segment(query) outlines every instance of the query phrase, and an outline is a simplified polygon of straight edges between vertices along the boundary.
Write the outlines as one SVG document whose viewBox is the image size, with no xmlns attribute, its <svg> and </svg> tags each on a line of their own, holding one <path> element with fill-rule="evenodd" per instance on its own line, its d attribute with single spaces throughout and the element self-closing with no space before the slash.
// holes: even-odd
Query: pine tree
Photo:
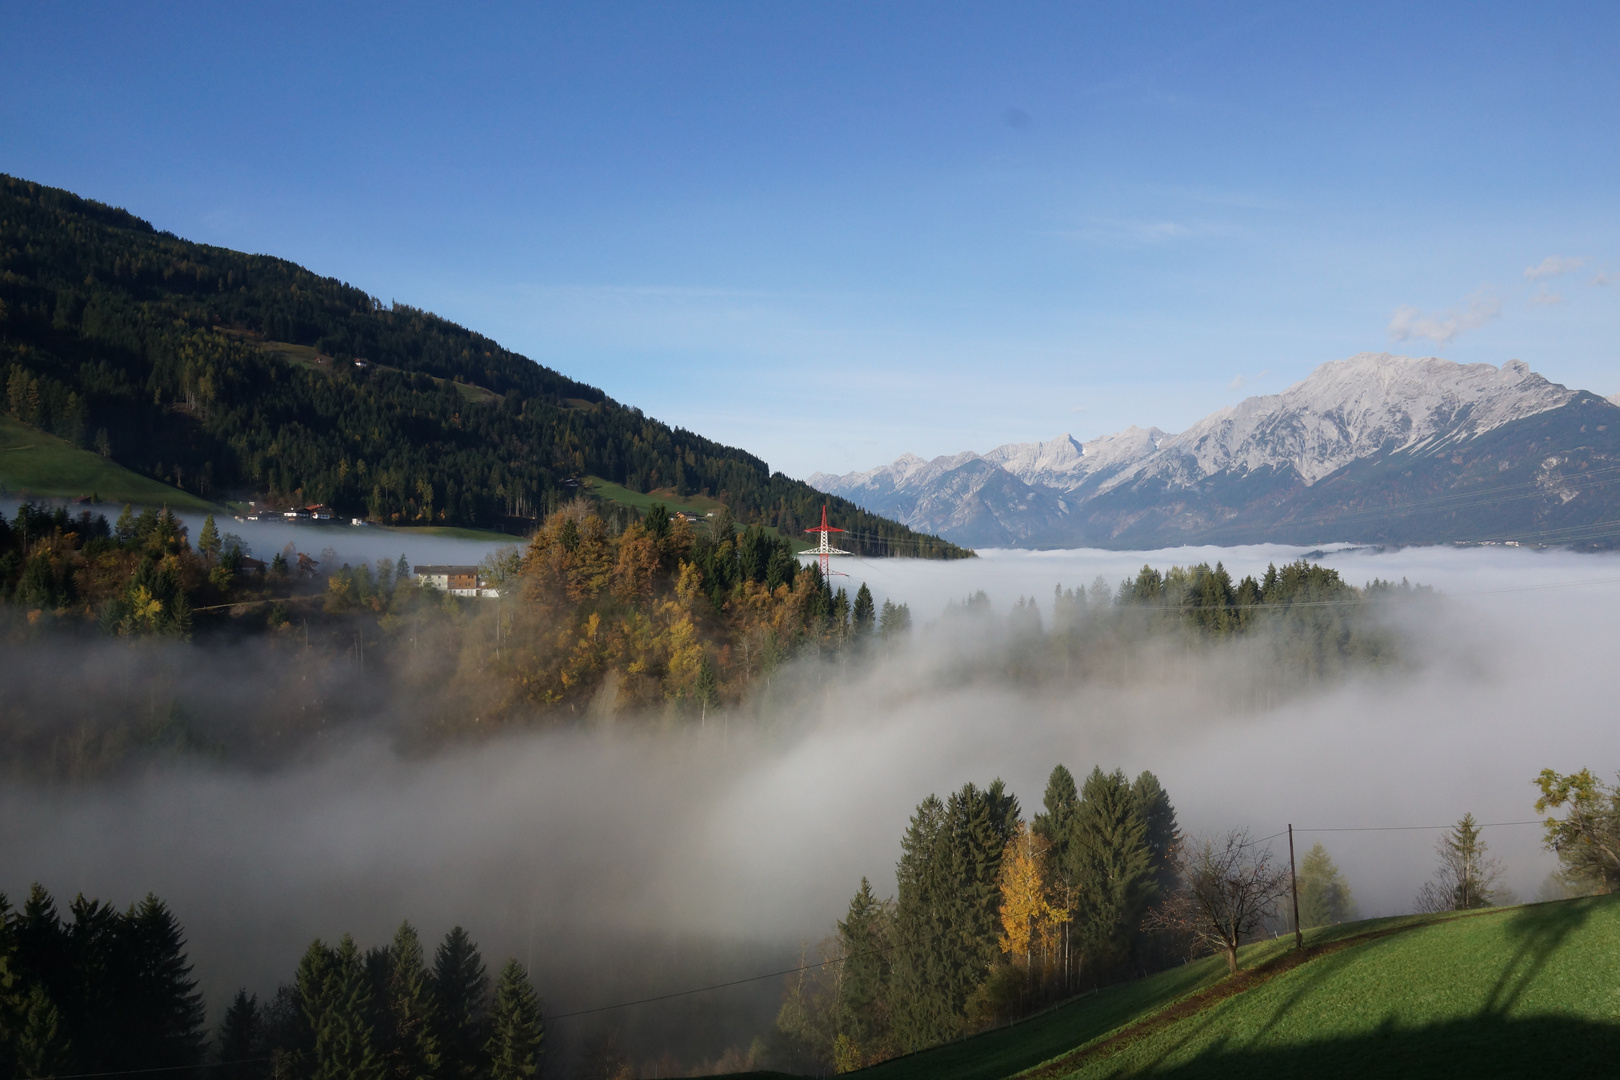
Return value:
<svg viewBox="0 0 1620 1080">
<path fill-rule="evenodd" d="M 488 1010 L 489 980 L 478 949 L 463 928 L 456 926 L 448 933 L 436 952 L 432 979 L 439 1030 L 438 1043 L 443 1062 L 441 1075 L 453 1080 L 472 1080 L 484 1072 L 483 1048 L 486 1041 L 484 1031 Z"/>
<path fill-rule="evenodd" d="M 864 581 L 857 592 L 853 609 L 853 630 L 856 636 L 861 637 L 869 636 L 874 630 L 875 617 L 874 600 L 868 585 Z"/>
<path fill-rule="evenodd" d="M 198 551 L 211 563 L 217 559 L 221 549 L 221 538 L 213 514 L 208 514 L 198 537 Z"/>
<path fill-rule="evenodd" d="M 386 997 L 391 1038 L 387 1050 L 387 1071 L 392 1080 L 430 1080 L 438 1074 L 442 1061 L 439 1051 L 432 978 L 426 969 L 423 952 L 417 932 L 408 922 L 403 922 L 395 934 L 390 948 L 391 960 Z"/>
<path fill-rule="evenodd" d="M 491 1034 L 485 1049 L 489 1064 L 488 1077 L 492 1080 L 528 1080 L 537 1073 L 544 1040 L 544 1030 L 537 996 L 523 968 L 515 959 L 510 959 L 502 970 L 497 984 L 490 1020 Z"/>
</svg>

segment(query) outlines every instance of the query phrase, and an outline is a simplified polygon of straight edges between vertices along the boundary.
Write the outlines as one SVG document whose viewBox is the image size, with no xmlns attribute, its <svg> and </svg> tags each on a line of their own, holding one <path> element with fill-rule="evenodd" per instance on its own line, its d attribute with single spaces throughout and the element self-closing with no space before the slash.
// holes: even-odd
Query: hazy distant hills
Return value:
<svg viewBox="0 0 1620 1080">
<path fill-rule="evenodd" d="M 1136 427 L 1083 444 L 1069 436 L 926 461 L 912 454 L 870 471 L 809 477 L 812 486 L 965 545 L 1153 547 L 1187 543 L 1516 541 L 1611 546 L 1620 535 L 1620 401 L 1554 384 L 1515 360 L 1500 367 L 1366 353 L 1324 365 L 1280 394 L 1254 397 L 1211 414 L 1180 434 Z"/>
</svg>

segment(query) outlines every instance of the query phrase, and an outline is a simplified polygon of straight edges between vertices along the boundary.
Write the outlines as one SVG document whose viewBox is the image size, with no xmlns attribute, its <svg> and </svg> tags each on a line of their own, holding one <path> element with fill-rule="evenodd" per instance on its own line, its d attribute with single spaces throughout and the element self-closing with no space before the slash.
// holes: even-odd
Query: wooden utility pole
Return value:
<svg viewBox="0 0 1620 1080">
<path fill-rule="evenodd" d="M 1303 949 L 1303 942 L 1299 914 L 1297 878 L 1295 870 L 1295 856 L 1294 851 L 1293 828 L 1290 822 L 1288 829 L 1290 860 L 1290 876 L 1294 925 L 1295 931 L 1296 949 Z"/>
</svg>

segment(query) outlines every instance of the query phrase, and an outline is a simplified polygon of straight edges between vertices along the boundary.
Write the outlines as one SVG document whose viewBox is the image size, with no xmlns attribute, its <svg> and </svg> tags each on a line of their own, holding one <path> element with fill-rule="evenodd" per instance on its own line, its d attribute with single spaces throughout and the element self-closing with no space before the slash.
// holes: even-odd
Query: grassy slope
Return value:
<svg viewBox="0 0 1620 1080">
<path fill-rule="evenodd" d="M 1608 1069 L 1620 1049 L 1620 895 L 1526 906 L 1467 916 L 1416 916 L 1368 921 L 1307 932 L 1310 948 L 1344 944 L 1237 994 L 1146 1033 L 1104 1055 L 1060 1065 L 1052 1059 L 1122 1033 L 1194 994 L 1220 987 L 1225 961 L 1210 958 L 1134 982 L 1108 988 L 1016 1025 L 872 1067 L 857 1074 L 871 1080 L 999 1080 L 1050 1062 L 1039 1075 L 1068 1080 L 1128 1076 L 1225 1077 L 1272 1076 L 1530 1076 L 1550 1070 Z M 1288 957 L 1291 940 L 1248 945 L 1239 956 L 1246 972 Z"/>
<path fill-rule="evenodd" d="M 1620 896 L 1533 905 L 1469 916 L 1425 920 L 1408 930 L 1350 946 L 1311 961 L 1150 1034 L 1112 1054 L 1058 1075 L 1075 1078 L 1134 1076 L 1235 1077 L 1262 1075 L 1364 1076 L 1527 1076 L 1612 1067 L 1620 1040 L 1620 902 Z"/>
<path fill-rule="evenodd" d="M 75 497 L 95 494 L 103 502 L 163 505 L 185 510 L 212 511 L 219 509 L 197 497 L 131 471 L 95 453 L 74 447 L 71 443 L 5 417 L 0 417 L 0 485 L 7 494 L 49 497 Z"/>
<path fill-rule="evenodd" d="M 1107 988 L 1020 1023 L 875 1066 L 858 1074 L 872 1080 L 998 1080 L 1054 1057 L 1219 980 L 1226 970 L 1224 959 L 1211 957 L 1143 979 Z"/>
<path fill-rule="evenodd" d="M 649 493 L 640 493 L 595 476 L 589 476 L 587 480 L 587 490 L 594 496 L 612 502 L 624 504 L 643 512 L 656 503 L 671 511 L 683 511 L 701 516 L 721 508 L 722 504 L 719 500 L 700 495 L 676 496 L 671 488 L 659 489 Z M 800 550 L 814 546 L 800 537 L 788 536 L 795 549 Z"/>
</svg>

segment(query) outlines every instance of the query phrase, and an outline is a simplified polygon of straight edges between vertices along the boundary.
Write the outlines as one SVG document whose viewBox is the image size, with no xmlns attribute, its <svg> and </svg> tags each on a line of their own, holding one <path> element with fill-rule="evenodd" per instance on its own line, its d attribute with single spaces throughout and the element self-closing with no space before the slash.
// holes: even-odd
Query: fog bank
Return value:
<svg viewBox="0 0 1620 1080">
<path fill-rule="evenodd" d="M 1373 672 L 1252 712 L 1218 698 L 1209 668 L 1250 663 L 1244 649 L 1215 650 L 1212 659 L 1156 657 L 1151 676 L 1115 685 L 1032 685 L 954 677 L 956 649 L 1006 647 L 998 632 L 935 623 L 947 600 L 983 587 L 1002 617 L 1017 596 L 1034 595 L 1048 618 L 1053 586 L 1118 580 L 1142 566 L 1221 560 L 1237 576 L 1298 556 L 1298 549 L 1259 547 L 1158 552 L 990 552 L 962 563 L 844 560 L 849 582 L 910 603 L 919 626 L 903 649 L 864 665 L 803 664 L 779 676 L 768 705 L 678 729 L 644 727 L 631 717 L 595 727 L 518 733 L 424 758 L 401 757 L 383 737 L 342 738 L 314 761 L 256 773 L 186 759 L 108 784 L 50 789 L 13 783 L 0 796 L 0 887 L 15 900 L 37 879 L 65 900 L 77 891 L 123 903 L 153 890 L 178 911 L 212 1003 L 242 984 L 263 994 L 289 978 L 307 941 L 353 931 L 362 945 L 383 943 L 402 918 L 435 938 L 457 922 L 469 928 L 493 967 L 506 954 L 528 961 L 554 1013 L 771 969 L 829 931 L 863 874 L 888 895 L 908 814 L 925 795 L 1001 776 L 1034 813 L 1052 765 L 1154 770 L 1170 793 L 1185 831 L 1359 828 L 1449 824 L 1468 811 L 1485 822 L 1532 820 L 1533 776 L 1542 768 L 1620 770 L 1612 660 L 1620 635 L 1620 558 L 1508 549 L 1341 551 L 1320 559 L 1352 581 L 1405 577 L 1444 588 L 1447 600 L 1406 628 L 1420 664 L 1414 672 Z M 1302 834 L 1302 847 L 1321 839 L 1345 873 L 1366 915 L 1404 911 L 1433 866 L 1434 831 Z M 769 1020 L 779 984 L 683 1002 L 691 1045 L 712 1056 Z M 1507 862 L 1510 886 L 1528 900 L 1554 865 L 1534 827 L 1487 829 L 1486 840 Z M 411 707 L 380 688 L 379 715 Z M 588 1022 L 636 1024 L 634 1011 Z"/>
</svg>

